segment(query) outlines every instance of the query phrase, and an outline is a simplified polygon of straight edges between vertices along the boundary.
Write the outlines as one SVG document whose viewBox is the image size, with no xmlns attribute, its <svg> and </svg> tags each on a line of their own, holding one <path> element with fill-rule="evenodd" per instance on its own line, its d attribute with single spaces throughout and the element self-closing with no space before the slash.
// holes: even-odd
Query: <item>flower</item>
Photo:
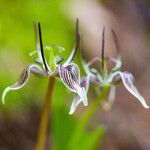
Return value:
<svg viewBox="0 0 150 150">
<path fill-rule="evenodd" d="M 37 76 L 40 77 L 46 77 L 53 76 L 57 74 L 59 74 L 61 80 L 67 88 L 71 91 L 75 93 L 77 93 L 78 97 L 82 100 L 84 105 L 86 106 L 88 105 L 87 100 L 86 92 L 82 85 L 81 86 L 80 77 L 80 72 L 79 68 L 76 64 L 72 63 L 73 59 L 74 58 L 78 48 L 79 42 L 79 38 L 80 38 L 78 30 L 78 20 L 77 18 L 76 25 L 76 42 L 75 47 L 72 51 L 70 55 L 66 61 L 61 65 L 62 59 L 57 60 L 58 58 L 59 57 L 55 57 L 53 53 L 53 49 L 51 49 L 55 46 L 53 45 L 50 47 L 46 47 L 46 49 L 50 50 L 50 59 L 49 64 L 48 64 L 44 54 L 44 50 L 42 40 L 41 30 L 40 23 L 36 24 L 35 23 L 36 42 L 36 51 L 33 52 L 29 55 L 31 55 L 37 52 L 38 56 L 38 59 L 35 60 L 41 65 L 33 64 L 31 64 L 26 67 L 23 71 L 17 82 L 13 85 L 6 88 L 3 93 L 2 96 L 2 101 L 4 104 L 6 94 L 11 90 L 17 90 L 23 87 L 27 82 L 29 78 L 30 73 L 32 73 Z M 59 49 L 60 49 L 60 47 L 56 47 Z"/>
<path fill-rule="evenodd" d="M 118 81 L 122 81 L 123 84 L 126 89 L 147 109 L 149 108 L 144 98 L 139 92 L 135 86 L 134 83 L 135 80 L 132 74 L 127 71 L 120 71 L 122 64 L 120 52 L 120 47 L 116 33 L 112 30 L 112 34 L 114 41 L 117 50 L 118 56 L 117 58 L 107 57 L 109 58 L 104 58 L 105 40 L 105 28 L 103 28 L 102 37 L 102 51 L 101 58 L 97 57 L 94 57 L 90 62 L 86 63 L 85 58 L 83 53 L 82 56 L 82 60 L 83 66 L 88 78 L 87 82 L 89 82 L 98 85 L 98 87 L 109 87 L 109 92 L 108 101 L 111 105 L 115 98 L 115 88 Z M 115 63 L 115 65 L 109 73 L 108 72 L 107 65 L 108 61 Z M 100 64 L 100 68 L 99 70 L 95 68 L 91 68 L 91 65 L 95 63 L 95 62 L 99 62 Z M 76 108 L 77 106 L 81 102 L 80 100 L 76 98 L 75 100 L 76 102 Z"/>
</svg>

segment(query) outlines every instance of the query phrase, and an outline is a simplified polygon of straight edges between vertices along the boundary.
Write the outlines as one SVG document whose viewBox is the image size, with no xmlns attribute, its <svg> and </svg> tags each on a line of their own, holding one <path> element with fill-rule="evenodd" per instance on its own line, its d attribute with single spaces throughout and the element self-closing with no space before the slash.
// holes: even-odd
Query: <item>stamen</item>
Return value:
<svg viewBox="0 0 150 150">
<path fill-rule="evenodd" d="M 76 24 L 76 31 L 75 35 L 76 35 L 75 45 L 75 49 L 74 53 L 70 62 L 72 62 L 72 61 L 74 58 L 77 52 L 79 44 L 80 39 L 79 28 L 79 21 L 77 17 Z"/>
<path fill-rule="evenodd" d="M 121 56 L 120 52 L 121 54 L 121 49 L 119 43 L 118 38 L 114 30 L 113 29 L 111 30 L 113 38 L 116 48 L 118 56 L 120 57 Z"/>
<path fill-rule="evenodd" d="M 104 70 L 104 57 L 105 43 L 105 27 L 103 27 L 102 34 L 102 51 L 101 55 L 102 63 L 102 70 Z"/>
<path fill-rule="evenodd" d="M 83 39 L 81 39 L 81 60 L 85 61 L 86 60 L 85 55 L 85 51 L 83 41 Z"/>
<path fill-rule="evenodd" d="M 46 63 L 44 53 L 42 40 L 42 36 L 40 23 L 39 21 L 38 24 L 39 38 L 40 46 L 41 54 L 44 66 L 45 66 L 45 71 L 48 72 L 47 64 Z"/>
<path fill-rule="evenodd" d="M 58 63 L 56 64 L 59 64 L 64 61 L 64 58 L 62 58 L 56 62 Z"/>
<path fill-rule="evenodd" d="M 80 38 L 79 29 L 79 19 L 77 17 L 76 24 L 76 45 L 75 49 L 77 50 L 79 43 Z"/>
</svg>

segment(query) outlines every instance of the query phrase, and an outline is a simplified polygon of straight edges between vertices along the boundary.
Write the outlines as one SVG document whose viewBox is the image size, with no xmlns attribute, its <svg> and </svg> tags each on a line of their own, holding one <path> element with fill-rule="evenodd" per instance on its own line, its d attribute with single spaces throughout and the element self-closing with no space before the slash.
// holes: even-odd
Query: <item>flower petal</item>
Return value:
<svg viewBox="0 0 150 150">
<path fill-rule="evenodd" d="M 77 94 L 74 98 L 73 102 L 72 102 L 69 114 L 72 115 L 75 111 L 77 107 L 81 102 L 82 101 L 78 95 Z"/>
<path fill-rule="evenodd" d="M 145 108 L 148 109 L 149 107 L 146 102 L 143 96 L 141 95 L 140 94 L 135 86 L 133 82 L 134 80 L 134 78 L 132 74 L 128 72 L 124 71 L 126 72 L 119 72 L 120 75 L 124 85 L 129 92 L 138 99 Z"/>
<path fill-rule="evenodd" d="M 72 91 L 78 94 L 82 100 L 85 106 L 87 106 L 88 105 L 87 100 L 87 98 L 85 88 L 80 85 L 80 71 L 77 65 L 72 63 L 65 67 L 61 66 L 59 66 L 59 70 L 60 78 L 66 87 L 68 88 Z"/>
<path fill-rule="evenodd" d="M 80 83 L 81 86 L 85 88 L 86 94 L 88 91 L 89 87 L 90 77 L 88 76 L 84 77 L 82 77 Z"/>
<path fill-rule="evenodd" d="M 80 75 L 80 71 L 77 65 L 73 64 L 69 64 L 68 66 L 64 67 L 63 66 L 59 66 L 59 72 L 61 80 L 62 80 L 67 87 L 68 88 L 72 91 L 76 92 L 76 89 L 74 84 L 78 84 L 79 86 Z"/>
<path fill-rule="evenodd" d="M 81 78 L 80 85 L 82 88 L 81 94 L 79 95 L 81 99 L 82 100 L 84 105 L 87 106 L 88 104 L 87 94 L 89 89 L 90 76 L 85 77 Z"/>
<path fill-rule="evenodd" d="M 6 88 L 3 93 L 2 96 L 2 101 L 4 104 L 5 100 L 4 102 L 6 94 L 11 90 L 17 90 L 21 88 L 27 83 L 29 76 L 30 72 L 31 72 L 38 76 L 44 76 L 44 72 L 43 71 L 39 66 L 32 64 L 30 65 L 28 65 L 23 71 L 17 82 L 13 85 Z"/>
<path fill-rule="evenodd" d="M 83 101 L 81 99 L 77 94 L 74 98 L 73 103 L 72 101 L 71 108 L 69 114 L 72 115 L 75 111 L 78 105 Z M 80 85 L 85 88 L 86 94 L 87 94 L 89 87 L 89 77 L 88 76 L 86 77 L 81 78 L 81 80 Z"/>
</svg>

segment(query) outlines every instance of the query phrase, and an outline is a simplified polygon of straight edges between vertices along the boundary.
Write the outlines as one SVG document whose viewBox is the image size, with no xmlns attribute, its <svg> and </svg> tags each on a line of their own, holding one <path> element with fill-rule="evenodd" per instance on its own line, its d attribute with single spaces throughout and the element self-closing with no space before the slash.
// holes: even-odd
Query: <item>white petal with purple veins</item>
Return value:
<svg viewBox="0 0 150 150">
<path fill-rule="evenodd" d="M 70 112 L 69 113 L 70 115 L 74 113 L 77 107 L 82 101 L 82 100 L 79 95 L 76 95 L 74 98 L 73 103 L 72 101 Z M 81 83 L 80 81 L 81 88 L 82 86 L 85 90 L 86 94 L 87 94 L 89 87 L 89 76 L 81 78 Z"/>
<path fill-rule="evenodd" d="M 77 92 L 77 88 L 81 87 L 80 86 L 79 84 L 80 78 L 80 71 L 77 65 L 73 64 L 70 64 L 65 67 L 63 66 L 59 66 L 59 72 L 61 81 L 62 80 L 66 87 L 70 89 L 71 91 L 76 92 Z"/>
<path fill-rule="evenodd" d="M 42 69 L 38 66 L 34 64 L 30 64 L 32 65 L 28 65 L 23 71 L 17 82 L 13 85 L 6 88 L 3 93 L 2 96 L 2 101 L 4 104 L 5 100 L 4 102 L 6 94 L 11 90 L 17 90 L 21 88 L 27 83 L 29 76 L 30 72 L 31 72 L 38 76 L 43 76 L 45 75 Z"/>
<path fill-rule="evenodd" d="M 149 107 L 146 102 L 143 96 L 141 95 L 140 94 L 135 86 L 133 82 L 134 80 L 134 78 L 132 74 L 128 72 L 124 71 L 126 72 L 119 72 L 120 75 L 124 85 L 129 92 L 138 99 L 145 108 L 148 109 Z"/>
<path fill-rule="evenodd" d="M 85 88 L 80 85 L 80 72 L 79 67 L 75 64 L 71 63 L 73 64 L 70 64 L 65 67 L 63 66 L 59 66 L 59 70 L 60 78 L 66 87 L 70 89 L 72 91 L 78 94 L 80 98 L 83 102 L 86 107 L 88 105 L 86 93 Z"/>
</svg>

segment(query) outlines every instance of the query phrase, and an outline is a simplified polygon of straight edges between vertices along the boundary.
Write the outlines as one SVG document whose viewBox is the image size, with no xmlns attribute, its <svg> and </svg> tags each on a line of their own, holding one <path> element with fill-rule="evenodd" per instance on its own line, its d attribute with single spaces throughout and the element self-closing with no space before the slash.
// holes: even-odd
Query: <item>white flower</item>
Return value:
<svg viewBox="0 0 150 150">
<path fill-rule="evenodd" d="M 42 38 L 40 24 L 39 22 L 38 25 L 35 25 L 36 37 L 36 49 L 38 56 L 38 61 L 42 66 L 42 67 L 36 64 L 31 64 L 26 67 L 23 71 L 17 82 L 13 85 L 6 88 L 3 93 L 2 96 L 2 101 L 4 104 L 6 94 L 11 90 L 17 90 L 22 88 L 27 82 L 29 78 L 30 73 L 32 73 L 37 76 L 42 77 L 47 77 L 58 74 L 60 75 L 60 78 L 66 87 L 71 91 L 76 93 L 83 102 L 83 103 L 86 107 L 88 104 L 85 88 L 81 85 L 80 80 L 80 72 L 79 68 L 76 64 L 72 63 L 73 59 L 74 58 L 78 48 L 79 42 L 78 24 L 78 20 L 77 18 L 76 27 L 76 42 L 75 47 L 72 51 L 66 62 L 63 63 L 63 65 L 60 65 L 60 60 L 58 63 L 56 60 L 52 60 L 54 65 L 54 66 L 53 70 L 51 66 L 49 66 L 45 58 L 42 41 Z"/>
<path fill-rule="evenodd" d="M 119 77 L 119 79 L 115 82 L 122 80 L 122 82 L 125 87 L 138 101 L 147 109 L 149 108 L 144 98 L 139 92 L 135 86 L 134 83 L 134 78 L 132 74 L 126 71 L 120 71 L 120 70 L 122 63 L 120 53 L 120 47 L 118 41 L 118 39 L 114 31 L 112 29 L 112 34 L 116 47 L 118 55 L 118 57 L 117 59 L 109 57 L 110 58 L 104 58 L 104 49 L 105 39 L 104 41 L 105 33 L 105 28 L 103 28 L 102 41 L 102 58 L 94 57 L 90 62 L 86 63 L 84 57 L 83 58 L 83 66 L 85 71 L 91 82 L 100 86 L 100 87 L 109 86 L 110 88 L 110 92 L 109 101 L 111 104 L 114 100 L 115 96 L 115 89 L 114 87 L 116 86 L 115 83 L 114 84 L 116 78 Z M 110 73 L 108 73 L 107 64 L 108 61 L 111 61 L 116 64 L 115 65 L 112 69 Z M 101 64 L 100 69 L 100 70 L 93 68 L 91 70 L 91 65 L 95 63 L 97 61 Z"/>
</svg>

